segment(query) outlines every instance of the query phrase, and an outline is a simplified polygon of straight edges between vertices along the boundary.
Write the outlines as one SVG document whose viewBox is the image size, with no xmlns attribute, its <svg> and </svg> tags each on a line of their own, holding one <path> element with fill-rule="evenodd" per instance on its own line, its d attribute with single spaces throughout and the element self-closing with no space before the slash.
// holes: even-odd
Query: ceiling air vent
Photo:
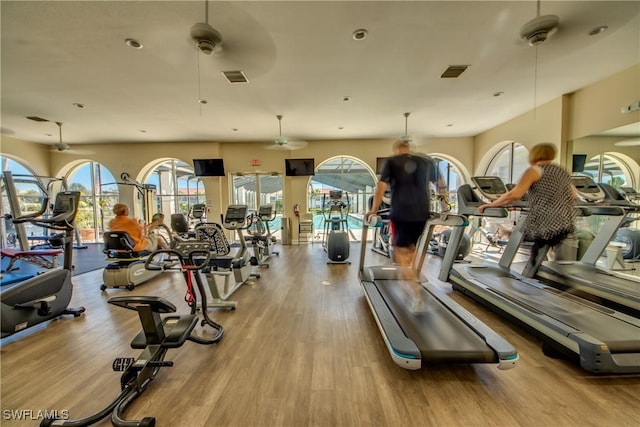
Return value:
<svg viewBox="0 0 640 427">
<path fill-rule="evenodd" d="M 224 71 L 222 73 L 228 81 L 230 83 L 248 83 L 248 80 L 242 71 Z"/>
<path fill-rule="evenodd" d="M 450 65 L 444 72 L 441 76 L 441 78 L 458 78 L 468 67 L 468 65 Z"/>
</svg>

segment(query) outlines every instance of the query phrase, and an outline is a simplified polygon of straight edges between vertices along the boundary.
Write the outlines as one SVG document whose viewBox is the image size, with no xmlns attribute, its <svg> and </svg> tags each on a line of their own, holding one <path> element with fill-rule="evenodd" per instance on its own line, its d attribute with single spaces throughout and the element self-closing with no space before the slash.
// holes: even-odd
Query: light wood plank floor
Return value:
<svg viewBox="0 0 640 427">
<path fill-rule="evenodd" d="M 229 426 L 440 426 L 638 426 L 640 422 L 640 376 L 593 376 L 568 361 L 547 358 L 542 354 L 538 340 L 462 295 L 451 293 L 458 302 L 513 344 L 521 356 L 517 367 L 501 372 L 494 364 L 468 365 L 431 365 L 419 371 L 407 371 L 393 364 L 366 303 L 357 278 L 358 244 L 351 245 L 352 265 L 326 265 L 326 253 L 317 245 L 285 246 L 255 284 L 241 287 L 232 298 L 240 302 L 236 312 L 212 310 L 210 315 L 225 327 L 225 338 L 216 346 L 202 346 L 190 342 L 167 354 L 176 366 L 162 369 L 147 390 L 127 411 L 127 418 L 157 417 L 157 425 L 166 427 Z M 1 348 L 1 401 L 3 426 L 37 425 L 39 421 L 20 421 L 7 419 L 10 410 L 68 410 L 72 418 L 83 417 L 105 406 L 119 391 L 119 374 L 110 370 L 114 357 L 136 357 L 139 351 L 130 349 L 129 341 L 140 328 L 136 313 L 106 304 L 110 295 L 159 295 L 173 302 L 185 313 L 184 282 L 180 273 L 167 273 L 131 291 L 113 289 L 100 293 L 101 270 L 74 277 L 75 288 L 72 306 L 83 305 L 88 309 L 81 318 L 63 318 L 4 339 Z M 425 271 L 429 273 L 432 286 L 451 287 L 436 280 L 439 258 L 430 255 Z M 389 260 L 368 250 L 368 263 L 381 264 Z M 108 419 L 99 425 L 111 425 Z"/>
</svg>

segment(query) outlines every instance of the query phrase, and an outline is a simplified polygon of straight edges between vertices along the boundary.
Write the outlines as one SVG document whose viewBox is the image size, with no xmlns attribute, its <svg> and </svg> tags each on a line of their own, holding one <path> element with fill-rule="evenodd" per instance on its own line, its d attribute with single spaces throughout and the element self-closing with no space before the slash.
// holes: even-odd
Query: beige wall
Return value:
<svg viewBox="0 0 640 427">
<path fill-rule="evenodd" d="M 18 161 L 32 169 L 35 174 L 45 176 L 51 176 L 51 160 L 56 154 L 52 153 L 49 146 L 27 142 L 2 135 L 0 141 L 0 153 L 9 157 L 14 160 Z"/>
<path fill-rule="evenodd" d="M 622 113 L 620 109 L 640 100 L 640 63 L 626 70 L 578 91 L 570 95 L 570 113 L 568 121 L 569 130 L 568 139 L 572 140 L 640 121 L 640 111 L 628 113 Z"/>
<path fill-rule="evenodd" d="M 529 149 L 534 145 L 541 142 L 547 142 L 555 144 L 562 153 L 563 129 L 562 120 L 566 106 L 565 97 L 560 97 L 533 110 L 480 134 L 475 137 L 473 170 L 475 174 L 481 174 L 495 153 L 497 146 L 512 142 L 520 143 Z"/>
</svg>

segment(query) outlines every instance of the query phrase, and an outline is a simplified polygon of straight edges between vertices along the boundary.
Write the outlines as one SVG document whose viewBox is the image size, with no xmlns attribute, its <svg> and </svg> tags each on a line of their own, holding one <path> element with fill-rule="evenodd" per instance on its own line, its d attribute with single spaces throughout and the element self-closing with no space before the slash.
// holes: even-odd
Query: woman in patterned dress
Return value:
<svg viewBox="0 0 640 427">
<path fill-rule="evenodd" d="M 481 205 L 478 209 L 481 214 L 485 208 L 507 206 L 520 199 L 528 192 L 528 211 L 523 228 L 525 240 L 533 241 L 538 248 L 546 245 L 555 246 L 574 232 L 575 207 L 576 203 L 576 190 L 571 181 L 570 176 L 565 169 L 553 162 L 556 155 L 556 149 L 553 144 L 541 143 L 532 148 L 529 155 L 530 166 L 524 173 L 515 187 L 491 203 Z"/>
</svg>

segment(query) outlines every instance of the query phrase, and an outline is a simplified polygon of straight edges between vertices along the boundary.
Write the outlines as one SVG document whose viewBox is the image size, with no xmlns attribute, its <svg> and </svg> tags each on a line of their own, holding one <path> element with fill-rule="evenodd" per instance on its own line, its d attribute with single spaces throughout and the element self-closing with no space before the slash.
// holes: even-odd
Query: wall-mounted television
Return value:
<svg viewBox="0 0 640 427">
<path fill-rule="evenodd" d="M 583 172 L 584 172 L 585 165 L 587 156 L 586 154 L 573 154 L 572 161 L 572 173 Z"/>
<path fill-rule="evenodd" d="M 299 159 L 285 159 L 285 176 L 308 176 L 315 175 L 315 162 L 313 158 L 304 158 Z"/>
<path fill-rule="evenodd" d="M 194 167 L 194 172 L 196 176 L 225 176 L 225 172 L 223 160 L 224 159 L 218 158 L 216 159 L 193 159 Z"/>
<path fill-rule="evenodd" d="M 380 157 L 376 158 L 376 174 L 380 175 L 382 172 L 382 170 L 386 161 L 389 157 Z"/>
</svg>

